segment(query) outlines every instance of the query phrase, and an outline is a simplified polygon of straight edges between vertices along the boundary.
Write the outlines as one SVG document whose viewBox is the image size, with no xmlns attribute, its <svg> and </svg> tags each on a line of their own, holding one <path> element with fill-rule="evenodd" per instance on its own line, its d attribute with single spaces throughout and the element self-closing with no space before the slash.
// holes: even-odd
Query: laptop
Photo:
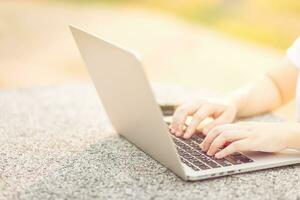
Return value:
<svg viewBox="0 0 300 200">
<path fill-rule="evenodd" d="M 155 99 L 139 58 L 135 53 L 105 40 L 73 26 L 69 26 L 71 31 L 95 86 L 101 101 L 113 127 L 118 133 L 154 159 L 169 169 L 184 180 L 194 181 L 199 180 L 246 172 L 300 163 L 300 155 L 298 151 L 289 149 L 278 153 L 246 152 L 239 152 L 222 159 L 218 159 L 209 156 L 202 152 L 199 145 L 203 140 L 204 136 L 200 133 L 195 135 L 190 139 L 186 140 L 176 137 L 169 132 L 168 124 L 164 121 L 164 117 L 160 108 Z"/>
</svg>

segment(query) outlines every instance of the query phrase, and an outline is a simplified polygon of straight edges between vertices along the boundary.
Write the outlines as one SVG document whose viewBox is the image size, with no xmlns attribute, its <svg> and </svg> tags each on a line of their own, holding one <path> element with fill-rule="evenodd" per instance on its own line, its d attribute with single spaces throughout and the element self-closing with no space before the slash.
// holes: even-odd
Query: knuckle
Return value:
<svg viewBox="0 0 300 200">
<path fill-rule="evenodd" d="M 194 120 L 198 121 L 202 119 L 202 114 L 198 112 L 196 112 L 193 117 Z"/>
<path fill-rule="evenodd" d="M 226 140 L 225 141 L 229 139 L 229 133 L 227 132 L 223 132 L 220 136 L 222 140 Z"/>
<path fill-rule="evenodd" d="M 222 134 L 218 136 L 218 140 L 222 142 L 227 140 L 226 136 L 223 134 Z"/>
</svg>

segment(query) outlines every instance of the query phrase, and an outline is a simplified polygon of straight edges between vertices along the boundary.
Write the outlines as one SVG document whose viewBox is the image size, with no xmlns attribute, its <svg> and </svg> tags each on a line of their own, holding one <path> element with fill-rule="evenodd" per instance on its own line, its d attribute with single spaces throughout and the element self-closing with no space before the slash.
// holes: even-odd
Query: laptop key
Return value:
<svg viewBox="0 0 300 200">
<path fill-rule="evenodd" d="M 200 161 L 198 160 L 196 160 L 192 163 L 201 169 L 203 170 L 210 169 L 210 167 L 209 167 Z"/>
<path fill-rule="evenodd" d="M 186 147 L 186 151 L 188 152 L 199 159 L 203 162 L 207 164 L 211 167 L 216 168 L 221 167 L 220 165 L 213 161 L 213 158 L 209 156 L 204 152 L 199 149 L 197 149 L 197 150 L 190 147 Z"/>
<path fill-rule="evenodd" d="M 222 159 L 218 159 L 212 156 L 205 155 L 208 157 L 212 160 L 220 165 L 225 167 L 228 166 L 232 165 L 230 162 L 223 158 Z"/>
<path fill-rule="evenodd" d="M 213 161 L 206 155 L 205 156 L 205 152 L 204 152 L 199 149 L 197 149 L 197 150 L 190 147 L 191 146 L 186 145 L 183 149 L 184 149 L 189 153 L 197 158 L 206 164 L 213 168 L 217 168 L 222 166 Z"/>
<path fill-rule="evenodd" d="M 191 138 L 191 140 L 195 141 L 196 143 L 200 145 L 202 143 L 203 139 L 204 138 L 202 138 L 198 135 L 193 135 Z"/>
<path fill-rule="evenodd" d="M 183 157 L 189 160 L 190 160 L 194 157 L 193 156 L 187 153 L 183 155 Z"/>
<path fill-rule="evenodd" d="M 208 169 L 210 169 L 209 165 L 205 165 L 199 158 L 198 160 L 198 157 L 194 155 L 192 155 L 189 153 L 180 148 L 178 148 L 179 156 L 180 154 L 181 159 L 184 159 L 188 161 L 193 164 L 199 168 L 203 170 Z M 204 156 L 198 153 L 200 152 L 195 151 L 193 152 L 198 154 L 196 155 L 199 155 L 203 157 Z M 191 168 L 193 167 L 191 166 L 190 166 Z"/>
<path fill-rule="evenodd" d="M 232 155 L 232 157 L 242 162 L 243 163 L 248 163 L 253 162 L 253 160 L 242 154 L 238 154 L 240 155 Z"/>
<path fill-rule="evenodd" d="M 231 156 L 228 156 L 224 158 L 229 162 L 234 165 L 242 164 L 243 163 L 239 160 L 238 160 Z"/>
<path fill-rule="evenodd" d="M 225 159 L 215 159 L 213 160 L 219 164 L 224 167 L 233 165 L 228 161 Z"/>
<path fill-rule="evenodd" d="M 208 156 L 204 155 L 204 153 L 203 152 L 192 149 L 191 152 L 192 156 L 193 155 L 204 163 L 208 165 L 213 168 L 215 168 L 222 167 L 220 165 L 210 159 Z"/>
<path fill-rule="evenodd" d="M 183 156 L 185 152 L 184 150 L 178 147 L 177 146 L 177 151 L 180 156 Z"/>
<path fill-rule="evenodd" d="M 200 160 L 195 157 L 192 158 L 188 160 L 190 161 L 190 162 L 196 166 L 203 170 L 208 169 L 209 169 L 211 168 Z"/>
<path fill-rule="evenodd" d="M 199 146 L 195 141 L 191 140 L 187 140 L 186 142 L 189 146 L 193 147 L 193 149 L 200 151 L 201 151 L 201 156 L 202 154 L 206 156 L 203 157 L 207 157 L 216 162 L 222 166 L 230 166 L 231 164 L 231 163 L 224 159 L 217 159 L 211 156 L 209 156 L 204 152 L 201 150 Z M 195 155 L 200 156 L 200 154 L 198 153 L 192 153 Z M 246 158 L 245 161 L 247 161 Z M 239 155 L 241 155 L 240 153 Z"/>
<path fill-rule="evenodd" d="M 176 145 L 182 144 L 181 143 L 177 138 L 173 137 L 173 140 Z"/>
<path fill-rule="evenodd" d="M 222 167 L 216 163 L 212 161 L 209 160 L 205 162 L 207 164 L 211 167 L 213 168 L 217 168 Z"/>
<path fill-rule="evenodd" d="M 186 143 L 187 144 L 195 149 L 200 149 L 199 143 L 198 145 L 196 142 L 195 142 L 191 140 L 187 140 L 185 141 Z"/>
<path fill-rule="evenodd" d="M 188 161 L 184 158 L 181 157 L 181 161 L 189 167 L 196 171 L 200 171 L 198 170 L 202 169 L 195 166 Z"/>
</svg>

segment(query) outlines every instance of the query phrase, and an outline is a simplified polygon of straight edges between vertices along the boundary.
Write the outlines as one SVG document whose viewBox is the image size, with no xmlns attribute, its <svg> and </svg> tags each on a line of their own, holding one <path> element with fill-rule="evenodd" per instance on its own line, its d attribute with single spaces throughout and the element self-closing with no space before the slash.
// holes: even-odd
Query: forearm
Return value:
<svg viewBox="0 0 300 200">
<path fill-rule="evenodd" d="M 286 123 L 287 130 L 282 134 L 286 134 L 285 135 L 286 140 L 287 148 L 297 149 L 300 150 L 300 123 Z"/>
<path fill-rule="evenodd" d="M 237 117 L 245 117 L 259 114 L 272 111 L 283 104 L 291 100 L 295 95 L 296 86 L 299 70 L 289 62 L 286 61 L 282 63 L 280 67 L 276 67 L 266 73 L 262 77 L 248 85 L 235 91 L 231 96 L 233 101 L 237 108 Z"/>
<path fill-rule="evenodd" d="M 260 114 L 271 111 L 275 109 L 282 104 L 282 99 L 281 95 L 276 86 L 273 82 L 268 76 L 264 75 L 255 81 L 233 92 L 230 96 L 237 109 L 237 117 L 246 117 Z"/>
</svg>

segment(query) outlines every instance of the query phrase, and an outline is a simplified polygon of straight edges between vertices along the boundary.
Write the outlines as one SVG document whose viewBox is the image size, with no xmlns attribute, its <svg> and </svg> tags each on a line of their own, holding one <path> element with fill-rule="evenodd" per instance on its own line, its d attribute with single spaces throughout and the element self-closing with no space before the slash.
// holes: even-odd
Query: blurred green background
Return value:
<svg viewBox="0 0 300 200">
<path fill-rule="evenodd" d="M 218 31 L 253 42 L 265 45 L 282 50 L 284 50 L 289 47 L 291 43 L 300 33 L 300 1 L 296 0 L 97 0 L 74 0 L 68 2 L 74 2 L 84 4 L 120 4 L 134 6 L 144 7 L 170 13 L 178 16 L 191 22 L 196 23 L 203 24 Z"/>
</svg>

